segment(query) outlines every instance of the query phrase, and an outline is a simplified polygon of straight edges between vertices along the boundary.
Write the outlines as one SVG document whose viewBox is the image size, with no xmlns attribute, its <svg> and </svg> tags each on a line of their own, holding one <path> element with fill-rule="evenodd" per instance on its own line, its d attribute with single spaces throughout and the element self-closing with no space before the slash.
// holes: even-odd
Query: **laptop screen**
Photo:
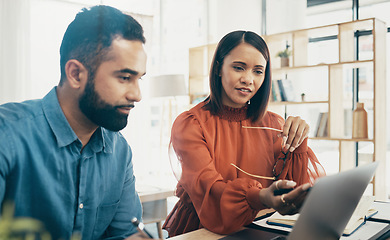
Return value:
<svg viewBox="0 0 390 240">
<path fill-rule="evenodd" d="M 292 231 L 288 237 L 289 240 L 312 239 L 322 240 L 323 239 L 339 239 L 369 183 L 373 176 L 379 163 L 375 162 L 336 174 L 320 178 L 315 183 L 307 197 L 301 209 L 300 215 Z"/>
</svg>

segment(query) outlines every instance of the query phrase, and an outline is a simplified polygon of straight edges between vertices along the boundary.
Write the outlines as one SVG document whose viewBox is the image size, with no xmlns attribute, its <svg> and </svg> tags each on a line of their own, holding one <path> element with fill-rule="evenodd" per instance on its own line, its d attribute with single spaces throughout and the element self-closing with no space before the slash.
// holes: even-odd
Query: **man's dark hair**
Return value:
<svg viewBox="0 0 390 240">
<path fill-rule="evenodd" d="M 209 109 L 214 114 L 218 114 L 222 109 L 222 84 L 220 74 L 225 57 L 236 47 L 241 43 L 248 43 L 257 49 L 263 56 L 267 62 L 265 72 L 264 80 L 260 88 L 252 98 L 251 103 L 248 107 L 247 116 L 254 122 L 262 119 L 266 111 L 270 94 L 271 86 L 271 66 L 269 50 L 265 41 L 256 33 L 249 31 L 233 31 L 224 36 L 220 41 L 217 46 L 211 66 L 209 79 L 210 83 L 210 96 L 205 100 L 209 102 L 205 107 Z"/>
<path fill-rule="evenodd" d="M 106 58 L 113 40 L 119 37 L 128 40 L 137 40 L 146 43 L 142 26 L 132 17 L 123 13 L 117 9 L 112 7 L 102 5 L 98 5 L 89 9 L 84 8 L 78 13 L 73 21 L 69 25 L 64 35 L 60 49 L 60 58 L 61 76 L 60 85 L 66 80 L 65 65 L 70 59 L 76 59 L 84 65 L 88 71 L 90 78 L 99 66 Z"/>
</svg>

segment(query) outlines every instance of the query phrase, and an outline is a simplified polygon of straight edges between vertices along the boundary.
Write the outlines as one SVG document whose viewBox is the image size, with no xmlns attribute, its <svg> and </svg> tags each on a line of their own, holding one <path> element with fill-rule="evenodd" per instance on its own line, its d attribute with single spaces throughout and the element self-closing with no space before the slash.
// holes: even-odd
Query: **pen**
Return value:
<svg viewBox="0 0 390 240">
<path fill-rule="evenodd" d="M 278 189 L 274 191 L 274 194 L 275 196 L 289 193 L 290 191 L 294 190 L 294 188 L 290 188 L 288 189 Z M 307 192 L 309 192 L 311 188 L 310 186 L 306 191 Z"/>
<path fill-rule="evenodd" d="M 134 226 L 138 228 L 137 229 L 144 237 L 148 237 L 153 239 L 153 237 L 145 228 L 144 224 L 141 222 L 139 222 L 139 221 L 135 216 L 131 221 Z"/>
</svg>

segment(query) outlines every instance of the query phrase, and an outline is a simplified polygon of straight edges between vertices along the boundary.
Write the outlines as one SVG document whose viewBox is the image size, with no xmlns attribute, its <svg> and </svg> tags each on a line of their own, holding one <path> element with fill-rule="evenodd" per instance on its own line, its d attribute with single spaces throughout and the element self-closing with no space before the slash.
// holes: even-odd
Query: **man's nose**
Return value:
<svg viewBox="0 0 390 240">
<path fill-rule="evenodd" d="M 127 90 L 126 97 L 128 101 L 133 101 L 137 102 L 141 101 L 142 97 L 141 90 L 140 91 L 139 81 L 135 81 L 134 83 L 129 85 Z"/>
</svg>

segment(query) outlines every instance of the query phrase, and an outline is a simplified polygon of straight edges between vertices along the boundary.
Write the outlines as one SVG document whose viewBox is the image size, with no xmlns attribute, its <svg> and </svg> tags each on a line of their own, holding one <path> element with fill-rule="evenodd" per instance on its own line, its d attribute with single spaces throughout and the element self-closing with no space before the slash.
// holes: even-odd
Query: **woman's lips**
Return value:
<svg viewBox="0 0 390 240">
<path fill-rule="evenodd" d="M 241 94 L 245 95 L 249 95 L 252 91 L 250 89 L 244 88 L 239 88 L 237 89 Z"/>
</svg>

